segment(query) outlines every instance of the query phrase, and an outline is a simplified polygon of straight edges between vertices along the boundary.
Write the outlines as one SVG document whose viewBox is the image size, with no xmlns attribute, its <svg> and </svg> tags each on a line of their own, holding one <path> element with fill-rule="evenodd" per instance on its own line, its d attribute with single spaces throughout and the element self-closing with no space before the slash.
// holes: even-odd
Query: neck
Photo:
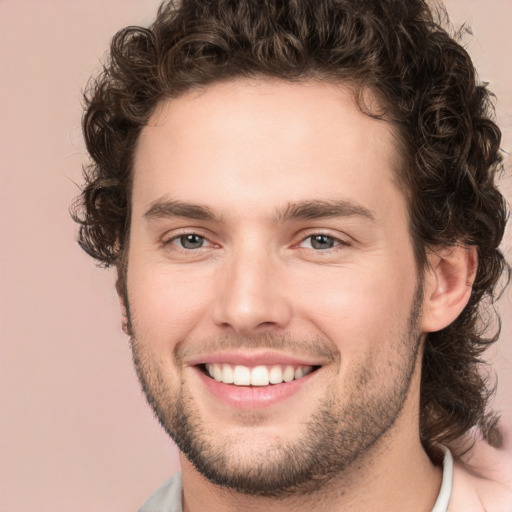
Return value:
<svg viewBox="0 0 512 512">
<path fill-rule="evenodd" d="M 213 484 L 200 475 L 185 457 L 181 455 L 184 490 L 184 512 L 198 512 L 206 510 L 232 512 L 243 510 L 248 512 L 315 511 L 348 511 L 355 512 L 371 510 L 376 512 L 392 510 L 396 512 L 403 512 L 414 510 L 427 512 L 432 509 L 439 491 L 442 473 L 441 468 L 434 466 L 423 449 L 419 440 L 419 435 L 404 437 L 402 425 L 397 424 L 392 432 L 388 432 L 365 456 L 357 460 L 343 473 L 332 479 L 319 490 L 309 494 L 299 493 L 280 498 L 270 497 L 250 496 L 226 489 Z M 397 423 L 403 423 L 403 414 Z"/>
<path fill-rule="evenodd" d="M 201 512 L 205 510 L 232 512 L 243 510 L 248 512 L 321 511 L 360 512 L 370 510 L 377 512 L 407 512 L 411 511 L 428 512 L 432 510 L 440 489 L 442 474 L 441 468 L 434 465 L 421 445 L 419 431 L 419 413 L 420 373 L 419 362 L 411 382 L 408 395 L 399 414 L 391 428 L 369 449 L 342 472 L 327 482 L 319 489 L 308 493 L 304 491 L 278 498 L 272 497 L 250 496 L 218 486 L 205 479 L 185 457 L 181 454 L 184 498 L 184 512 Z"/>
</svg>

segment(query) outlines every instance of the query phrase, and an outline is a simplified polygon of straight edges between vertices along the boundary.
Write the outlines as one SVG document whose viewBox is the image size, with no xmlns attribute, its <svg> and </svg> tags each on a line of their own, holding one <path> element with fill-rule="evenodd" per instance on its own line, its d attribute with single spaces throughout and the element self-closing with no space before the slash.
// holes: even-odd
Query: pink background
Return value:
<svg viewBox="0 0 512 512">
<path fill-rule="evenodd" d="M 81 165 L 86 159 L 80 126 L 82 89 L 115 31 L 129 24 L 148 24 L 160 0 L 87 0 L 0 0 L 0 295 L 0 512 L 134 511 L 156 487 L 178 468 L 176 450 L 158 426 L 143 398 L 132 367 L 128 341 L 121 330 L 112 272 L 95 268 L 74 242 L 76 229 L 67 212 L 81 182 Z M 465 20 L 472 26 L 474 36 L 466 39 L 482 79 L 490 82 L 499 99 L 498 118 L 504 132 L 503 149 L 512 152 L 512 68 L 509 56 L 512 45 L 512 2 L 508 0 L 448 0 L 446 4 L 456 25 Z M 498 371 L 500 384 L 496 405 L 505 412 L 507 424 L 512 425 L 512 286 L 500 303 L 503 316 L 503 336 L 490 355 Z M 509 176 L 502 183 L 508 198 L 512 200 L 512 163 L 508 159 Z M 504 246 L 508 260 L 512 262 L 512 231 L 509 227 Z"/>
</svg>

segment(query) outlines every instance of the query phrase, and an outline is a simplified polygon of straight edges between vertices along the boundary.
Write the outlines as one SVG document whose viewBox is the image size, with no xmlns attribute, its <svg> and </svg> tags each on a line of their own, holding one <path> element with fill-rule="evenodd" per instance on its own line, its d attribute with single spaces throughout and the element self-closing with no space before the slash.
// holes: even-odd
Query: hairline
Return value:
<svg viewBox="0 0 512 512">
<path fill-rule="evenodd" d="M 126 282 L 132 215 L 132 204 L 136 155 L 142 132 L 166 102 L 177 100 L 191 93 L 203 94 L 210 88 L 220 84 L 227 84 L 237 82 L 243 82 L 250 83 L 255 81 L 304 84 L 310 83 L 329 84 L 338 87 L 342 87 L 353 93 L 354 103 L 361 113 L 382 122 L 389 123 L 393 144 L 394 157 L 391 162 L 391 168 L 393 173 L 392 182 L 403 196 L 406 202 L 407 222 L 410 240 L 412 245 L 418 278 L 423 275 L 426 264 L 426 254 L 427 248 L 414 233 L 414 227 L 412 211 L 413 192 L 411 181 L 407 176 L 411 171 L 411 156 L 408 152 L 404 126 L 379 112 L 372 112 L 369 105 L 364 101 L 369 95 L 376 100 L 377 107 L 386 109 L 388 103 L 376 88 L 357 80 L 348 78 L 342 79 L 334 73 L 329 73 L 318 70 L 291 77 L 283 77 L 257 72 L 253 73 L 249 76 L 238 75 L 227 77 L 220 77 L 210 80 L 206 83 L 192 85 L 173 95 L 165 93 L 155 100 L 153 108 L 149 111 L 146 122 L 139 128 L 126 169 L 127 178 L 126 182 L 127 212 L 123 237 L 123 246 L 116 266 L 118 275 L 124 281 L 125 297 L 127 296 Z"/>
</svg>

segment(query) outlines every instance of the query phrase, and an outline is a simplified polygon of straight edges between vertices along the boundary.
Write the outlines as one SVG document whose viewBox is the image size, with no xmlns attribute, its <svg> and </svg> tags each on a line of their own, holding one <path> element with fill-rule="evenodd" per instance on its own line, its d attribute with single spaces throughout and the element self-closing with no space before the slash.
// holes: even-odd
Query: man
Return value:
<svg viewBox="0 0 512 512">
<path fill-rule="evenodd" d="M 498 248 L 505 226 L 505 203 L 493 180 L 500 167 L 499 130 L 489 117 L 489 92 L 477 83 L 467 52 L 435 23 L 427 5 L 421 0 L 185 0 L 163 4 L 151 28 L 130 27 L 115 35 L 108 64 L 89 90 L 83 130 L 92 161 L 76 216 L 81 225 L 79 243 L 93 257 L 117 269 L 125 332 L 130 335 L 135 365 L 145 394 L 162 425 L 179 447 L 182 470 L 150 497 L 141 511 L 266 510 L 511 511 L 511 494 L 503 485 L 481 479 L 465 470 L 459 460 L 478 432 L 492 440 L 497 419 L 488 411 L 489 390 L 480 371 L 482 351 L 496 338 L 482 333 L 481 302 L 491 300 L 506 264 Z"/>
</svg>

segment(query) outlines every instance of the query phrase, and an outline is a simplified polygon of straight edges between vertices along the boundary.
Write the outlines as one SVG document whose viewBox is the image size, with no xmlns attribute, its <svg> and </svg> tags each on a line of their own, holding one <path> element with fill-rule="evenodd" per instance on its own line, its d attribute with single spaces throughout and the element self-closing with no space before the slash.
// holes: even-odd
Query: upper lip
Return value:
<svg viewBox="0 0 512 512">
<path fill-rule="evenodd" d="M 253 366 L 264 365 L 268 366 L 277 365 L 312 366 L 320 366 L 326 363 L 325 361 L 313 356 L 300 356 L 273 351 L 254 351 L 241 350 L 237 351 L 222 351 L 196 357 L 186 362 L 191 366 L 215 363 L 223 363 L 253 367 Z"/>
</svg>

